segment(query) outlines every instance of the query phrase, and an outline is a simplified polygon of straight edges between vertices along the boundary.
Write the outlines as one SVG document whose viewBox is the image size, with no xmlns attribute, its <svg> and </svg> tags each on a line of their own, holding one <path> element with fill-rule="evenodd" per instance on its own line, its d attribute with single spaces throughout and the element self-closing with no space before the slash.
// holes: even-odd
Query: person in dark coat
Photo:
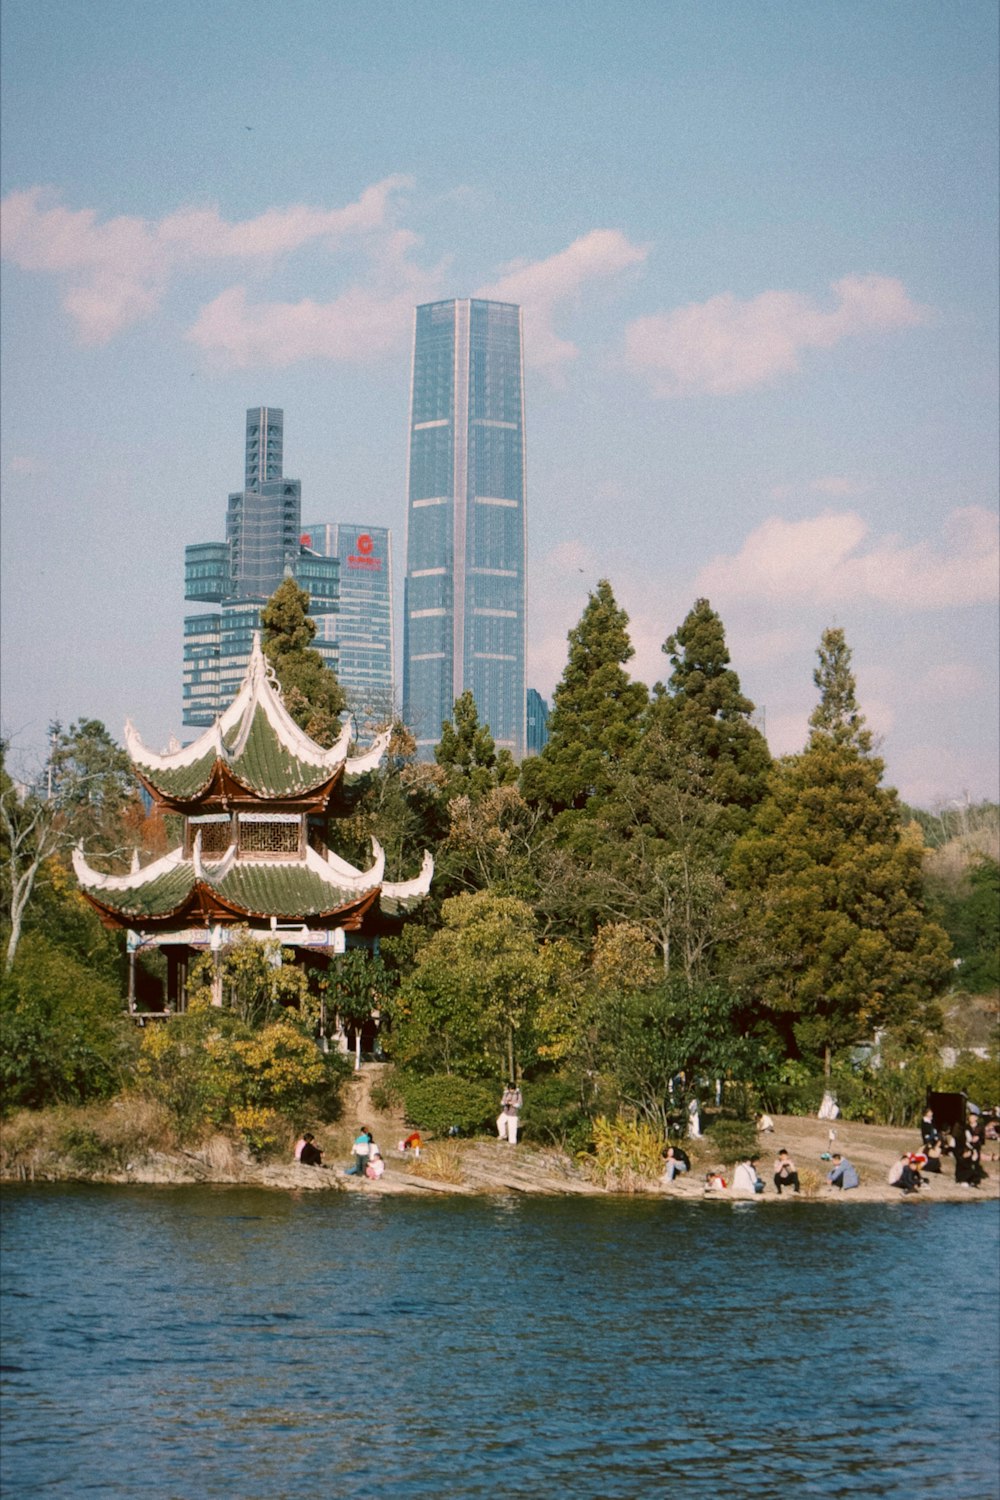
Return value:
<svg viewBox="0 0 1000 1500">
<path fill-rule="evenodd" d="M 299 1156 L 299 1160 L 301 1164 L 318 1166 L 322 1165 L 322 1152 L 315 1144 L 314 1134 L 306 1132 L 304 1136 L 303 1143 Z"/>
</svg>

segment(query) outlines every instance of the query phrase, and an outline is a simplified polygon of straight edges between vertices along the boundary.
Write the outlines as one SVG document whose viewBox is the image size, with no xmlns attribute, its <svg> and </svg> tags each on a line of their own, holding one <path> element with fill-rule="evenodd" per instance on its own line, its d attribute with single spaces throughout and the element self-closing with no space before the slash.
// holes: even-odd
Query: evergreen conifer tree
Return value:
<svg viewBox="0 0 1000 1500">
<path fill-rule="evenodd" d="M 879 1027 L 896 1028 L 904 1037 L 921 1028 L 931 1016 L 930 1003 L 950 973 L 948 941 L 941 928 L 927 917 L 922 898 L 921 842 L 902 829 L 897 793 L 881 785 L 883 763 L 871 753 L 871 734 L 857 705 L 850 652 L 839 629 L 823 634 L 815 680 L 821 692 L 805 751 L 776 765 L 753 823 L 734 848 L 729 868 L 742 889 L 745 912 L 744 949 L 751 988 L 772 1012 L 792 1051 L 824 1060 L 828 1072 L 833 1051 L 868 1037 Z"/>
<path fill-rule="evenodd" d="M 285 577 L 262 611 L 263 636 L 262 649 L 274 668 L 288 710 L 295 722 L 323 747 L 332 745 L 341 731 L 340 715 L 346 707 L 346 698 L 334 673 L 326 666 L 320 653 L 310 646 L 316 631 L 316 624 L 308 615 L 309 595 L 290 577 Z"/>
<path fill-rule="evenodd" d="M 489 726 L 480 723 L 477 706 L 472 691 L 466 690 L 455 702 L 452 720 L 444 720 L 441 739 L 435 749 L 435 760 L 448 774 L 448 791 L 451 796 L 459 795 L 482 796 L 495 786 L 509 783 L 517 779 L 516 767 L 508 750 L 497 751 Z"/>
<path fill-rule="evenodd" d="M 683 776 L 686 765 L 697 779 L 702 793 L 727 810 L 720 827 L 735 832 L 743 831 L 750 813 L 763 797 L 771 759 L 765 738 L 752 722 L 754 704 L 743 694 L 737 673 L 732 669 L 722 621 L 706 598 L 698 599 L 677 631 L 668 637 L 661 650 L 670 658 L 673 669 L 666 690 L 658 683 L 650 709 L 649 734 L 643 737 L 650 769 L 664 751 L 664 741 L 674 749 L 674 764 Z"/>
<path fill-rule="evenodd" d="M 636 743 L 648 698 L 646 687 L 630 680 L 624 665 L 635 654 L 628 633 L 628 615 L 618 607 L 608 580 L 601 580 L 589 599 L 579 623 L 569 632 L 569 657 L 562 679 L 555 691 L 547 744 L 540 755 L 525 762 L 522 773 L 522 789 L 528 801 L 544 803 L 554 813 L 588 808 L 608 796 L 624 760 Z"/>
</svg>

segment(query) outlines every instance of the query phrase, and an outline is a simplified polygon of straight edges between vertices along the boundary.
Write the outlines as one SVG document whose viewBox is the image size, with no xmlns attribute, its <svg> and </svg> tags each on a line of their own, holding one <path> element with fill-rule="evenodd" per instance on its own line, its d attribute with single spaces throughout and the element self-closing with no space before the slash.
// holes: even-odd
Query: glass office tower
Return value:
<svg viewBox="0 0 1000 1500">
<path fill-rule="evenodd" d="M 185 548 L 185 599 L 218 606 L 220 610 L 185 617 L 183 693 L 185 725 L 209 726 L 234 698 L 249 660 L 254 632 L 261 630 L 261 610 L 285 576 L 293 576 L 310 595 L 309 613 L 318 619 L 337 610 L 340 564 L 333 558 L 320 556 L 301 542 L 301 482 L 283 477 L 283 411 L 261 406 L 246 412 L 245 489 L 229 495 L 225 542 L 196 543 Z M 329 667 L 338 669 L 336 631 L 313 643 Z"/>
<path fill-rule="evenodd" d="M 379 728 L 394 715 L 394 654 L 391 533 L 387 528 L 348 523 L 310 523 L 303 527 L 302 543 L 325 557 L 336 557 L 340 564 L 339 612 L 317 619 L 317 640 L 336 642 L 338 653 L 338 678 L 354 715 L 365 728 Z"/>
<path fill-rule="evenodd" d="M 526 752 L 529 756 L 541 753 L 548 741 L 549 706 L 536 689 L 530 687 L 527 691 L 526 710 Z"/>
<path fill-rule="evenodd" d="M 468 298 L 429 304 L 416 308 L 411 394 L 403 664 L 403 715 L 413 729 L 421 757 L 429 758 L 458 696 L 471 689 L 481 722 L 488 724 L 497 745 L 522 758 L 525 751 L 525 586 L 526 564 L 524 405 L 521 309 L 515 305 Z"/>
</svg>

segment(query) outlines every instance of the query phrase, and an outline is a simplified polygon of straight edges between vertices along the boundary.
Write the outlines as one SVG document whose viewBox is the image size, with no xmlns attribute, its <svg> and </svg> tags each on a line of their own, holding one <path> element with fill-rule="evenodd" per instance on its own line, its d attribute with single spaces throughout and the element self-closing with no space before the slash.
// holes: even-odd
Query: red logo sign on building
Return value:
<svg viewBox="0 0 1000 1500">
<path fill-rule="evenodd" d="M 373 572 L 382 570 L 382 559 L 374 555 L 374 540 L 368 533 L 361 533 L 356 540 L 356 552 L 348 555 L 347 564 L 349 569 Z"/>
</svg>

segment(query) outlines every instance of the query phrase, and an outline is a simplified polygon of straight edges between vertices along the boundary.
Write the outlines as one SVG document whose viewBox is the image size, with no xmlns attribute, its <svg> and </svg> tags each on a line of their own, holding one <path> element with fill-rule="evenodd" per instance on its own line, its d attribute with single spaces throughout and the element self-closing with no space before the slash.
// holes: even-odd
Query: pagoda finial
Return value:
<svg viewBox="0 0 1000 1500">
<path fill-rule="evenodd" d="M 246 675 L 255 682 L 261 680 L 268 682 L 283 700 L 283 693 L 273 664 L 264 651 L 262 645 L 262 639 L 260 631 L 254 631 L 252 639 L 252 646 Z"/>
</svg>

